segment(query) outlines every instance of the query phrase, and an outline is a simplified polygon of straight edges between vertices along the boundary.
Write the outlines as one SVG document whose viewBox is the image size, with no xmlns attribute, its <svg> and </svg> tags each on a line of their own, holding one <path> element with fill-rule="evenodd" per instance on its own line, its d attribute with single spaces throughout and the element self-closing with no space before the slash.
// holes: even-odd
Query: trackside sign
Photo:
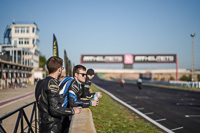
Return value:
<svg viewBox="0 0 200 133">
<path fill-rule="evenodd" d="M 82 63 L 123 63 L 123 55 L 82 55 L 81 58 Z"/>
<path fill-rule="evenodd" d="M 134 63 L 176 63 L 176 54 L 170 54 L 168 55 L 134 55 Z"/>
<path fill-rule="evenodd" d="M 139 55 L 126 54 L 122 55 L 81 55 L 81 63 L 119 63 L 126 64 L 143 63 L 176 63 L 176 54 L 149 54 Z"/>
</svg>

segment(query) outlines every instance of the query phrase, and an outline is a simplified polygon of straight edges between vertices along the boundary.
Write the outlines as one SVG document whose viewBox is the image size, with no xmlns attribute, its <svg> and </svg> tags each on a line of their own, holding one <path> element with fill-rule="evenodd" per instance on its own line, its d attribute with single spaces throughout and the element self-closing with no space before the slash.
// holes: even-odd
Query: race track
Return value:
<svg viewBox="0 0 200 133">
<path fill-rule="evenodd" d="M 137 88 L 139 87 L 135 84 L 126 83 L 124 87 L 120 87 L 119 83 L 117 82 L 108 81 L 102 80 L 95 76 L 95 78 L 91 81 L 93 82 L 97 85 L 108 91 L 123 101 L 132 106 L 149 117 L 158 122 L 162 125 L 176 133 L 199 133 L 200 131 L 200 92 L 189 91 L 174 89 L 166 88 L 151 86 L 143 85 L 141 90 Z"/>
</svg>

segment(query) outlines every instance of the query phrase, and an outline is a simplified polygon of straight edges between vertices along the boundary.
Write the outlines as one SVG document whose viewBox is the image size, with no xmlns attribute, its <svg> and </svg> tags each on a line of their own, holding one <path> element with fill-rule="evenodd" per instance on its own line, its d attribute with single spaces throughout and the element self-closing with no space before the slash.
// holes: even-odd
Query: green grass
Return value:
<svg viewBox="0 0 200 133">
<path fill-rule="evenodd" d="M 136 115 L 130 110 L 120 104 L 112 99 L 111 97 L 106 94 L 102 92 L 103 97 L 99 100 L 99 105 L 96 107 L 92 107 L 90 108 L 92 112 L 93 119 L 97 133 L 160 133 L 162 132 L 158 130 L 153 126 L 149 123 L 140 118 Z M 92 85 L 91 88 L 93 91 L 94 92 L 100 91 Z"/>
</svg>

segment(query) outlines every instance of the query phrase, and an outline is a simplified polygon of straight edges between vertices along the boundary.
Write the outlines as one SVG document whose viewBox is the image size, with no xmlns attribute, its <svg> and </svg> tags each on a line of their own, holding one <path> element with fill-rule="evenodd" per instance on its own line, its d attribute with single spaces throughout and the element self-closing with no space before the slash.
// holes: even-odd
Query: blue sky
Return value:
<svg viewBox="0 0 200 133">
<path fill-rule="evenodd" d="M 191 33 L 197 33 L 194 39 L 195 49 L 195 68 L 200 69 L 200 17 L 200 0 L 61 0 L 57 1 L 53 0 L 36 0 L 32 1 L 28 0 L 5 0 L 0 2 L 0 42 L 3 43 L 3 34 L 7 25 L 11 25 L 12 21 L 35 21 L 40 29 L 39 36 L 40 40 L 40 44 L 39 48 L 42 54 L 49 58 L 52 54 L 53 32 L 56 35 L 59 47 L 59 54 L 63 59 L 64 53 L 64 48 L 67 52 L 68 56 L 74 64 L 79 64 L 81 54 L 177 54 L 178 60 L 179 68 L 191 68 L 192 60 L 192 39 L 190 36 Z M 140 65 L 134 64 L 134 68 L 148 68 L 175 68 L 175 64 L 146 64 Z M 102 64 L 100 65 L 86 64 L 87 67 L 99 67 L 122 68 L 122 64 L 118 65 L 106 65 Z"/>
</svg>

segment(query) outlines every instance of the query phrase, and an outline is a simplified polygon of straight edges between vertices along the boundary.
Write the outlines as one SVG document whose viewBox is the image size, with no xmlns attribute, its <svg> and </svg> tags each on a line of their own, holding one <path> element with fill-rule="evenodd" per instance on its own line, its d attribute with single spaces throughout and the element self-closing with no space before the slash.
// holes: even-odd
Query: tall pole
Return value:
<svg viewBox="0 0 200 133">
<path fill-rule="evenodd" d="M 178 57 L 176 57 L 176 81 L 178 81 Z"/>
<path fill-rule="evenodd" d="M 194 52 L 194 41 L 195 33 L 193 33 L 191 34 L 192 40 L 192 83 L 194 80 L 194 73 L 195 65 Z"/>
</svg>

